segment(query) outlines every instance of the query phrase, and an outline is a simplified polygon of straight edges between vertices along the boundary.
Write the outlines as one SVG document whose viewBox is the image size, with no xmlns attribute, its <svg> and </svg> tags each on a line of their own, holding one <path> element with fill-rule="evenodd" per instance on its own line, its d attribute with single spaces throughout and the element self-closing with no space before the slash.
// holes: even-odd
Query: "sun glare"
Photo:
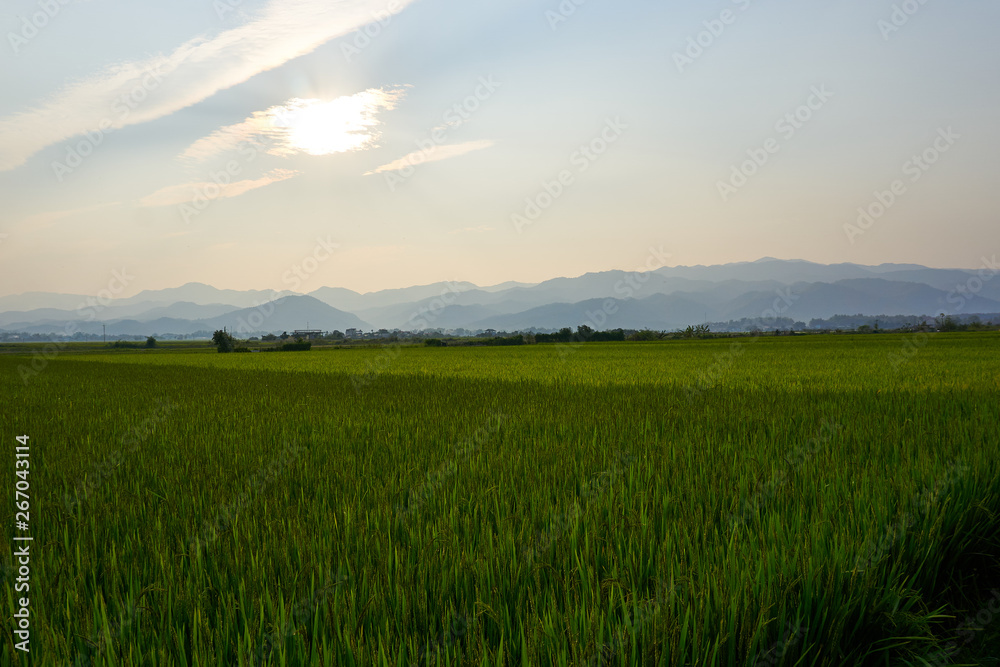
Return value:
<svg viewBox="0 0 1000 667">
<path fill-rule="evenodd" d="M 380 135 L 375 128 L 380 124 L 377 115 L 381 110 L 394 108 L 400 92 L 370 89 L 363 92 L 326 101 L 315 99 L 293 98 L 284 104 L 267 110 L 271 126 L 271 134 L 277 144 L 272 153 L 286 155 L 300 153 L 315 155 L 325 155 L 359 150 L 371 147 Z"/>
</svg>

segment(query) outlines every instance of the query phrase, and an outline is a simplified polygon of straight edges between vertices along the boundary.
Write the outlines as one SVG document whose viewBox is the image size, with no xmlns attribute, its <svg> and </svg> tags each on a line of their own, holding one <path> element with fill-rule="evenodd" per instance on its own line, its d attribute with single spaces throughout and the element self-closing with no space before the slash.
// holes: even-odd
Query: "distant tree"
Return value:
<svg viewBox="0 0 1000 667">
<path fill-rule="evenodd" d="M 958 321 L 957 321 L 949 315 L 945 316 L 943 312 L 939 317 L 934 319 L 938 329 L 943 332 L 950 332 L 957 331 L 961 328 Z"/>
<path fill-rule="evenodd" d="M 594 332 L 592 328 L 586 325 L 579 325 L 577 329 L 577 335 L 580 340 L 587 340 L 591 338 Z"/>
<path fill-rule="evenodd" d="M 232 336 L 223 330 L 216 330 L 214 333 L 212 338 L 213 342 L 217 347 L 218 352 L 223 353 L 233 352 L 235 348 L 235 341 Z"/>
<path fill-rule="evenodd" d="M 277 336 L 271 333 L 267 333 L 269 334 L 265 334 L 262 338 L 262 341 L 269 342 L 271 342 L 277 340 L 278 338 Z"/>
<path fill-rule="evenodd" d="M 157 346 L 157 342 L 155 338 L 153 336 L 149 336 L 146 340 L 145 347 L 148 348 L 154 348 Z"/>
<path fill-rule="evenodd" d="M 660 333 L 652 330 L 645 329 L 633 333 L 629 338 L 629 340 L 638 342 L 659 340 L 661 337 Z"/>
<path fill-rule="evenodd" d="M 285 332 L 282 333 L 280 337 L 283 340 L 287 340 L 289 337 L 289 335 L 286 330 Z"/>
</svg>

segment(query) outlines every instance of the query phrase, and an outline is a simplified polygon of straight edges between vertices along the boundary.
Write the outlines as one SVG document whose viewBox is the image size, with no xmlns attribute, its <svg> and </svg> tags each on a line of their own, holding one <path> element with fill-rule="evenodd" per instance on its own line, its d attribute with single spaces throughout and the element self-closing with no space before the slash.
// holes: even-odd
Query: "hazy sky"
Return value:
<svg viewBox="0 0 1000 667">
<path fill-rule="evenodd" d="M 657 2 L 594 0 L 174 0 L 170 2 L 90 0 L 6 0 L 2 10 L 0 57 L 0 295 L 36 290 L 94 294 L 124 269 L 129 278 L 121 296 L 198 280 L 221 288 L 288 289 L 287 272 L 298 266 L 300 292 L 328 285 L 366 291 L 446 280 L 468 280 L 482 285 L 645 266 L 652 246 L 670 254 L 669 265 L 715 264 L 770 256 L 828 262 L 912 262 L 941 267 L 978 267 L 982 256 L 999 252 L 997 158 L 1000 153 L 1000 44 L 995 35 L 1000 9 L 995 1 L 906 0 Z"/>
</svg>

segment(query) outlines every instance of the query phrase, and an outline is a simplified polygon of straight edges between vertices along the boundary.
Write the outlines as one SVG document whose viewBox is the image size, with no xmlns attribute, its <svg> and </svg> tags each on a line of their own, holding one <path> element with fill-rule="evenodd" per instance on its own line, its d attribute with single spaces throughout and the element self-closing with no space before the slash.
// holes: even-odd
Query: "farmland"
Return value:
<svg viewBox="0 0 1000 667">
<path fill-rule="evenodd" d="M 326 349 L 300 353 L 220 354 L 205 350 L 62 351 L 24 381 L 18 370 L 31 355 L 0 354 L 3 436 L 13 452 L 16 434 L 31 436 L 32 663 L 36 665 L 411 665 L 832 665 L 945 664 L 991 664 L 1000 632 L 1000 335 L 960 334 L 817 336 L 507 347 Z M 13 546 L 9 537 L 0 548 L 5 616 L 15 609 Z M 1 665 L 26 664 L 6 623 Z M 4 480 L 15 480 L 14 456 L 3 457 Z"/>
</svg>

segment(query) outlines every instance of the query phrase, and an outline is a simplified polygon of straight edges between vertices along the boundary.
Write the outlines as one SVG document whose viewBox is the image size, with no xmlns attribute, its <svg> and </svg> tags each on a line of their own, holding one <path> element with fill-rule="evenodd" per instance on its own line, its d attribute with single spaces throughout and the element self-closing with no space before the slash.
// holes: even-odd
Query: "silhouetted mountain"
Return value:
<svg viewBox="0 0 1000 667">
<path fill-rule="evenodd" d="M 468 282 L 441 282 L 426 285 L 395 289 L 388 289 L 362 294 L 342 288 L 321 287 L 308 294 L 334 307 L 353 311 L 357 310 L 377 308 L 400 304 L 410 303 L 424 299 L 436 297 L 442 294 L 478 289 L 476 285 Z"/>
<path fill-rule="evenodd" d="M 158 318 L 197 319 L 217 316 L 238 309 L 237 306 L 219 304 L 199 305 L 188 302 L 180 302 L 171 304 L 144 301 L 128 305 L 119 305 L 115 302 L 107 307 L 101 307 L 99 302 L 93 301 L 93 306 L 84 305 L 80 310 L 40 309 L 28 311 L 12 311 L 0 313 L 0 327 L 31 326 L 43 324 L 65 329 L 68 325 L 75 325 L 79 330 L 82 323 L 93 321 L 106 324 L 129 319 L 139 322 L 147 322 Z"/>
<path fill-rule="evenodd" d="M 353 315 L 333 308 L 312 297 L 299 295 L 284 297 L 257 307 L 232 310 L 214 317 L 199 319 L 185 319 L 173 317 L 154 318 L 149 320 L 125 319 L 103 322 L 107 326 L 107 336 L 129 335 L 176 334 L 190 334 L 200 331 L 212 331 L 225 328 L 241 336 L 270 332 L 277 333 L 309 328 L 327 331 L 351 328 L 370 329 L 367 323 Z M 16 323 L 6 329 L 29 333 L 64 332 L 64 321 L 54 325 L 48 324 Z M 102 322 L 78 320 L 73 322 L 75 331 L 92 334 L 102 334 Z"/>
<path fill-rule="evenodd" d="M 27 311 L 43 309 L 73 310 L 86 301 L 87 297 L 83 295 L 32 291 L 14 295 L 0 296 L 0 312 L 17 311 Z"/>
<path fill-rule="evenodd" d="M 490 317 L 473 323 L 467 328 L 478 329 L 490 328 L 499 330 L 556 329 L 568 326 L 574 328 L 582 324 L 601 330 L 620 328 L 666 330 L 679 328 L 704 321 L 706 315 L 714 316 L 715 310 L 706 311 L 704 305 L 691 299 L 689 295 L 666 294 L 656 294 L 644 299 L 616 299 L 608 298 L 592 299 L 575 303 L 560 303 L 537 307 L 520 313 Z"/>
<path fill-rule="evenodd" d="M 152 301 L 163 302 L 167 304 L 179 302 L 188 302 L 200 305 L 223 304 L 244 308 L 267 302 L 279 297 L 294 294 L 286 290 L 275 292 L 271 290 L 243 290 L 220 289 L 200 283 L 192 282 L 179 287 L 156 290 L 145 290 L 131 297 L 120 300 L 120 304 L 130 304 L 145 301 Z"/>
<path fill-rule="evenodd" d="M 724 302 L 708 303 L 703 293 L 656 294 L 642 299 L 595 299 L 572 303 L 549 304 L 519 313 L 493 316 L 472 323 L 464 328 L 490 328 L 507 331 L 534 327 L 548 329 L 585 324 L 595 329 L 621 328 L 669 330 L 711 321 L 782 317 L 807 322 L 814 318 L 830 317 L 829 313 L 859 312 L 868 314 L 931 315 L 942 312 L 952 312 L 947 301 L 948 292 L 925 285 L 867 278 L 839 281 L 835 283 L 799 283 L 779 289 L 746 292 Z M 964 312 L 995 312 L 1000 310 L 1000 302 L 976 296 Z"/>
<path fill-rule="evenodd" d="M 189 319 L 200 319 L 216 317 L 239 309 L 239 307 L 225 304 L 197 304 L 190 302 L 178 302 L 166 306 L 162 306 L 143 311 L 134 318 L 140 321 L 145 321 L 162 318 Z"/>
<path fill-rule="evenodd" d="M 78 322 L 78 328 L 87 332 L 105 322 L 111 332 L 189 333 L 225 327 L 235 329 L 241 321 L 259 331 L 282 331 L 309 326 L 317 329 L 378 328 L 411 330 L 428 329 L 552 329 L 583 324 L 596 328 L 678 328 L 710 321 L 735 321 L 758 318 L 781 305 L 778 314 L 802 322 L 843 314 L 928 316 L 1000 311 L 1000 280 L 993 280 L 992 270 L 935 269 L 909 264 L 860 265 L 849 263 L 825 265 L 805 261 L 766 258 L 756 261 L 711 266 L 665 267 L 646 273 L 615 270 L 585 274 L 574 278 L 556 278 L 536 284 L 508 283 L 481 288 L 467 282 L 434 284 L 364 293 L 337 287 L 322 287 L 307 295 L 286 295 L 273 306 L 274 314 L 254 325 L 270 307 L 251 308 L 273 296 L 275 292 L 222 290 L 198 283 L 162 290 L 148 290 L 127 299 L 119 299 L 95 313 L 75 310 L 88 298 L 74 295 L 34 293 L 0 298 L 0 325 L 4 330 L 45 333 L 62 331 L 66 322 L 89 318 L 101 322 Z M 608 301 L 610 311 L 599 323 L 588 317 Z"/>
<path fill-rule="evenodd" d="M 311 296 L 298 295 L 285 297 L 258 307 L 234 311 L 206 320 L 207 327 L 200 327 L 215 330 L 224 328 L 241 335 L 251 332 L 271 332 L 292 331 L 296 329 L 314 329 L 326 331 L 338 330 L 343 331 L 349 328 L 370 329 L 368 324 L 353 314 L 336 309 Z"/>
</svg>

